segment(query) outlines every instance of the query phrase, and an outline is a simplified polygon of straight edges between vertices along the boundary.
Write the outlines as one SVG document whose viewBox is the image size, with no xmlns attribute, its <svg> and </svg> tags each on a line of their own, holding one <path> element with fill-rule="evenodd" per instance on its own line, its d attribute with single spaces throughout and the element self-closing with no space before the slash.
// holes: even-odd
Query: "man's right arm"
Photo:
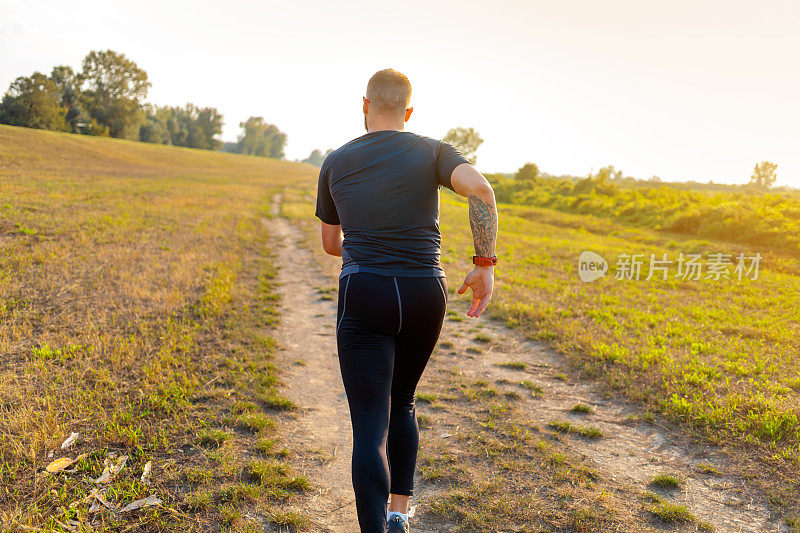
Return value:
<svg viewBox="0 0 800 533">
<path fill-rule="evenodd" d="M 324 251 L 330 255 L 341 257 L 342 253 L 343 236 L 342 234 L 341 225 L 334 225 L 321 222 L 321 238 Z"/>
<path fill-rule="evenodd" d="M 453 170 L 451 178 L 452 190 L 468 199 L 470 224 L 474 243 L 475 255 L 482 257 L 494 257 L 498 226 L 498 218 L 493 189 L 483 175 L 469 163 L 462 163 Z M 467 275 L 462 285 L 458 290 L 458 294 L 463 294 L 469 287 L 473 290 L 473 302 L 466 315 L 477 318 L 481 315 L 488 305 L 491 299 L 494 282 L 494 266 L 476 266 Z"/>
<path fill-rule="evenodd" d="M 321 235 L 323 248 L 326 253 L 336 256 L 341 256 L 343 239 L 341 227 L 337 209 L 330 190 L 329 181 L 330 162 L 332 155 L 329 154 L 321 166 L 319 174 L 317 191 L 316 216 L 321 220 Z"/>
</svg>

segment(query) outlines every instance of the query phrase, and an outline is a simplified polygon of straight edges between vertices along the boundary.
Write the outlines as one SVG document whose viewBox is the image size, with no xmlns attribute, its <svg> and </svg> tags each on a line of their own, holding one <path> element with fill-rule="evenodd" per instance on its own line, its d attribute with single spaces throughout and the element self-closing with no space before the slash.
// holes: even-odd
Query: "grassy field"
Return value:
<svg viewBox="0 0 800 533">
<path fill-rule="evenodd" d="M 733 467 L 764 489 L 772 506 L 794 526 L 800 516 L 800 353 L 796 340 L 800 334 L 800 309 L 795 305 L 800 289 L 797 260 L 762 249 L 724 242 L 692 239 L 673 233 L 639 229 L 601 218 L 521 205 L 500 204 L 501 233 L 498 252 L 503 261 L 497 272 L 497 290 L 490 313 L 531 337 L 544 340 L 566 355 L 576 374 L 599 382 L 612 394 L 620 394 L 641 403 L 641 419 L 676 425 L 703 442 L 729 450 Z M 763 257 L 758 279 L 684 280 L 674 279 L 675 265 L 667 281 L 646 279 L 647 264 L 641 280 L 615 280 L 615 262 L 618 254 L 654 254 L 675 260 L 680 252 L 706 254 L 718 252 L 749 255 L 760 251 Z M 465 201 L 448 192 L 441 193 L 442 260 L 450 280 L 461 280 L 472 252 Z M 590 284 L 580 281 L 577 269 L 578 257 L 584 249 L 599 253 L 611 263 L 607 276 Z M 284 211 L 307 224 L 314 247 L 316 230 L 309 190 L 296 190 Z M 329 270 L 336 268 L 332 261 L 322 260 Z M 460 283 L 450 282 L 451 292 Z"/>
<path fill-rule="evenodd" d="M 618 254 L 653 253 L 674 258 L 681 253 L 757 252 L 737 245 L 682 239 L 673 235 L 634 229 L 605 220 L 521 206 L 504 206 L 501 213 L 503 233 L 498 252 L 505 260 L 498 272 L 498 292 L 492 312 L 533 337 L 547 340 L 568 356 L 582 375 L 601 381 L 610 389 L 641 402 L 644 409 L 680 422 L 686 430 L 712 443 L 732 448 L 744 472 L 766 487 L 774 503 L 800 514 L 800 353 L 796 342 L 800 331 L 800 310 L 795 304 L 800 288 L 800 276 L 785 272 L 788 260 L 784 258 L 775 271 L 767 258 L 757 280 L 645 280 L 617 280 L 613 275 L 613 263 Z M 442 231 L 445 236 L 444 257 L 448 272 L 456 277 L 465 267 L 461 259 L 469 255 L 468 236 L 454 228 L 467 224 L 465 204 L 449 196 L 442 203 Z M 579 281 L 576 260 L 583 250 L 595 251 L 611 262 L 611 274 L 591 284 Z"/>
<path fill-rule="evenodd" d="M 54 530 L 85 530 L 90 504 L 104 505 L 89 494 L 98 487 L 109 506 L 118 508 L 155 494 L 163 502 L 135 512 L 93 513 L 94 531 L 261 530 L 242 517 L 245 512 L 276 523 L 301 524 L 304 518 L 291 511 L 292 495 L 306 489 L 310 481 L 292 474 L 282 458 L 289 452 L 276 445 L 272 412 L 294 408 L 277 390 L 278 370 L 270 360 L 275 344 L 269 333 L 276 316 L 273 288 L 274 265 L 267 260 L 269 204 L 272 193 L 288 183 L 313 179 L 313 167 L 274 160 L 1 126 L 0 131 L 0 453 L 0 530 L 20 524 Z M 125 455 L 124 466 L 109 484 L 94 483 L 107 465 L 119 465 Z M 60 457 L 80 460 L 57 473 L 48 473 L 44 468 Z M 63 451 L 59 446 L 73 432 L 80 434 L 76 443 Z M 141 476 L 152 461 L 149 481 Z"/>
<path fill-rule="evenodd" d="M 51 529 L 87 521 L 88 496 L 105 466 L 128 456 L 124 467 L 103 493 L 110 504 L 121 507 L 154 493 L 164 502 L 129 515 L 101 513 L 95 530 L 248 530 L 255 528 L 245 515 L 259 515 L 277 523 L 301 524 L 304 518 L 292 512 L 293 498 L 310 484 L 287 467 L 271 414 L 294 408 L 277 390 L 279 371 L 273 363 L 274 267 L 269 261 L 269 201 L 274 192 L 284 191 L 283 213 L 304 224 L 316 249 L 318 226 L 313 214 L 315 168 L 280 161 L 0 126 L 0 478 L 0 525 L 24 524 Z M 760 486 L 788 523 L 800 523 L 800 358 L 798 351 L 800 269 L 795 258 L 750 245 L 696 239 L 665 231 L 644 230 L 603 218 L 522 205 L 501 205 L 498 289 L 491 313 L 529 336 L 546 341 L 566 355 L 575 372 L 641 404 L 641 419 L 675 424 L 703 442 L 728 449 L 734 467 Z M 616 280 L 613 271 L 617 254 L 667 254 L 673 259 L 680 253 L 760 253 L 764 256 L 758 280 Z M 465 203 L 446 191 L 442 196 L 443 262 L 451 280 L 463 277 L 471 251 Z M 612 263 L 608 276 L 590 284 L 578 280 L 576 259 L 582 250 L 596 251 Z M 44 468 L 59 458 L 86 456 L 59 473 L 47 474 Z M 73 432 L 80 433 L 77 443 L 63 451 L 59 445 Z M 154 466 L 149 485 L 140 478 L 150 460 Z M 327 257 L 321 264 L 334 275 L 338 262 Z M 514 419 L 508 418 L 509 435 L 514 435 Z"/>
</svg>

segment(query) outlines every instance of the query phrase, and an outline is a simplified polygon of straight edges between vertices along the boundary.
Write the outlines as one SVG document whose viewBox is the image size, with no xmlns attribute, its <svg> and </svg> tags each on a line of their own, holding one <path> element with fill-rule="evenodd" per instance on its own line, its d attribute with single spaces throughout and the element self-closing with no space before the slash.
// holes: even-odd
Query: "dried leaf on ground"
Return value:
<svg viewBox="0 0 800 533">
<path fill-rule="evenodd" d="M 128 455 L 122 455 L 116 463 L 107 459 L 105 463 L 106 465 L 101 475 L 93 482 L 100 484 L 105 484 L 110 483 L 117 474 L 123 469 L 128 458 Z"/>
<path fill-rule="evenodd" d="M 73 525 L 69 525 L 62 522 L 55 518 L 52 519 L 58 524 L 58 525 L 64 529 L 73 533 L 77 533 L 80 531 L 77 527 Z"/>
<path fill-rule="evenodd" d="M 79 434 L 80 433 L 75 432 L 71 432 L 70 436 L 65 440 L 63 441 L 61 445 L 61 449 L 65 449 L 69 447 L 77 441 Z"/>
<path fill-rule="evenodd" d="M 68 457 L 64 457 L 57 459 L 49 464 L 46 468 L 47 472 L 52 474 L 61 471 L 84 458 L 89 454 L 85 453 L 80 455 L 74 459 Z"/>
<path fill-rule="evenodd" d="M 146 484 L 144 485 L 149 485 L 151 473 L 152 473 L 152 461 L 148 461 L 144 466 L 142 475 L 140 479 L 141 483 Z"/>
<path fill-rule="evenodd" d="M 93 496 L 96 501 L 101 503 L 104 506 L 111 510 L 115 511 L 118 509 L 118 505 L 110 502 L 106 499 L 103 492 L 95 489 L 93 492 Z M 91 507 L 90 510 L 91 513 Z"/>
<path fill-rule="evenodd" d="M 158 505 L 162 503 L 161 499 L 154 495 L 152 495 L 145 498 L 134 501 L 119 511 L 120 512 L 125 512 L 135 510 L 140 508 L 149 506 Z"/>
</svg>

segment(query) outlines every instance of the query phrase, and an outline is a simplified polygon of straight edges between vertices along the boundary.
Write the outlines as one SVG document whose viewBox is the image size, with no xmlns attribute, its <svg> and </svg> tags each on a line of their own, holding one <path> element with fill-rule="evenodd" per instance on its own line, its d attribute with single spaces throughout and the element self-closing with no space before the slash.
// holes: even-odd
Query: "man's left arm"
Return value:
<svg viewBox="0 0 800 533">
<path fill-rule="evenodd" d="M 493 189 L 484 176 L 469 163 L 462 163 L 453 170 L 451 180 L 452 189 L 458 194 L 468 198 L 470 224 L 473 236 L 475 255 L 482 258 L 496 258 L 495 250 L 498 228 L 498 217 Z M 466 315 L 477 318 L 484 312 L 490 302 L 494 285 L 494 265 L 477 265 L 468 273 L 461 287 L 456 291 L 462 295 L 468 288 L 472 289 L 473 301 Z"/>
</svg>

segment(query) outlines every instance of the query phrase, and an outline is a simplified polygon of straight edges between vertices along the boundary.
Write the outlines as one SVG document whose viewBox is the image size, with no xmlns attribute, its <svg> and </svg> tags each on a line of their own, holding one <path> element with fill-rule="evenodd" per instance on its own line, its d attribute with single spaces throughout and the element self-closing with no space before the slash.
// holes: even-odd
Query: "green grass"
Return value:
<svg viewBox="0 0 800 533">
<path fill-rule="evenodd" d="M 287 489 L 300 492 L 303 491 L 310 490 L 311 486 L 312 486 L 310 481 L 307 477 L 303 476 L 294 476 L 282 482 L 282 486 Z"/>
<path fill-rule="evenodd" d="M 684 479 L 680 477 L 674 475 L 668 474 L 658 474 L 650 481 L 650 485 L 654 487 L 665 489 L 676 489 L 681 487 L 684 483 Z"/>
<path fill-rule="evenodd" d="M 240 426 L 241 426 L 255 432 L 261 431 L 267 428 L 274 428 L 275 424 L 274 420 L 264 413 L 248 412 L 240 416 L 238 421 Z"/>
<path fill-rule="evenodd" d="M 418 392 L 416 395 L 416 400 L 420 402 L 430 404 L 434 403 L 438 399 L 437 395 L 432 393 Z"/>
<path fill-rule="evenodd" d="M 276 510 L 270 512 L 268 516 L 270 521 L 281 526 L 291 526 L 298 529 L 304 529 L 309 525 L 309 521 L 307 517 L 294 511 L 288 511 Z"/>
<path fill-rule="evenodd" d="M 466 319 L 465 318 L 462 314 L 454 310 L 448 310 L 446 314 L 449 321 L 456 322 L 462 322 Z"/>
<path fill-rule="evenodd" d="M 523 362 L 517 361 L 511 361 L 507 362 L 500 363 L 496 366 L 517 370 L 524 370 L 527 368 L 527 364 Z"/>
<path fill-rule="evenodd" d="M 256 443 L 255 449 L 259 452 L 264 455 L 269 455 L 273 453 L 278 443 L 276 439 L 267 437 L 263 437 Z"/>
<path fill-rule="evenodd" d="M 197 433 L 197 440 L 199 444 L 206 446 L 214 446 L 219 447 L 226 441 L 233 437 L 229 431 L 218 429 L 204 429 Z"/>
<path fill-rule="evenodd" d="M 642 493 L 641 497 L 644 502 L 651 503 L 660 503 L 664 500 L 660 496 L 652 492 L 647 491 Z"/>
<path fill-rule="evenodd" d="M 706 474 L 717 475 L 721 474 L 720 470 L 715 466 L 710 464 L 700 463 L 696 466 L 698 471 Z"/>
<path fill-rule="evenodd" d="M 573 406 L 570 410 L 572 412 L 577 413 L 588 414 L 592 412 L 592 407 L 588 405 L 582 403 L 578 403 Z"/>
<path fill-rule="evenodd" d="M 231 527 L 235 525 L 242 517 L 242 512 L 236 507 L 232 504 L 224 505 L 219 506 L 222 523 L 226 526 Z"/>
<path fill-rule="evenodd" d="M 292 493 L 304 492 L 311 488 L 311 483 L 309 479 L 304 476 L 291 476 L 288 464 L 273 460 L 256 460 L 249 463 L 246 468 L 247 473 L 250 479 L 259 483 L 264 490 L 268 498 L 279 500 L 285 500 L 290 497 Z"/>
<path fill-rule="evenodd" d="M 195 485 L 208 485 L 214 480 L 214 473 L 212 469 L 203 467 L 191 467 L 184 470 L 183 473 L 184 479 L 188 482 Z"/>
<path fill-rule="evenodd" d="M 643 411 L 678 422 L 685 431 L 713 444 L 725 444 L 732 453 L 756 458 L 752 461 L 741 461 L 743 474 L 772 493 L 775 506 L 788 508 L 794 500 L 790 483 L 800 482 L 800 415 L 795 408 L 800 402 L 796 368 L 800 361 L 796 342 L 800 311 L 793 300 L 800 291 L 800 261 L 759 248 L 764 256 L 758 280 L 683 280 L 679 279 L 619 280 L 614 278 L 616 257 L 621 253 L 667 254 L 674 259 L 681 252 L 707 254 L 717 251 L 728 253 L 753 253 L 756 248 L 698 239 L 626 225 L 609 220 L 529 206 L 499 204 L 502 235 L 497 253 L 506 257 L 489 312 L 525 334 L 544 341 L 567 356 L 573 370 L 586 378 L 598 380 L 605 389 L 640 403 Z M 469 265 L 460 259 L 472 247 L 464 201 L 444 192 L 441 203 L 441 226 L 447 252 L 442 259 L 449 277 L 459 277 Z M 577 274 L 577 258 L 583 250 L 593 250 L 611 262 L 608 276 L 592 283 L 581 282 Z M 567 381 L 567 375 L 560 372 L 552 377 Z"/>
<path fill-rule="evenodd" d="M 582 426 L 571 423 L 567 421 L 552 420 L 548 425 L 548 426 L 557 431 L 567 433 L 572 433 L 591 439 L 596 439 L 602 437 L 602 431 L 597 428 L 589 426 Z"/>
<path fill-rule="evenodd" d="M 257 460 L 252 462 L 248 465 L 248 473 L 255 479 L 262 482 L 269 482 L 276 477 L 285 476 L 289 471 L 288 466 L 283 463 L 272 461 Z"/>
<path fill-rule="evenodd" d="M 186 495 L 184 502 L 191 511 L 201 511 L 206 509 L 213 503 L 213 494 L 208 490 L 198 490 L 190 494 Z"/>
<path fill-rule="evenodd" d="M 686 506 L 679 505 L 664 501 L 663 501 L 647 509 L 654 516 L 664 522 L 674 524 L 686 523 L 695 521 L 694 515 L 690 512 Z"/>
<path fill-rule="evenodd" d="M 542 397 L 544 392 L 542 387 L 536 384 L 529 380 L 524 380 L 520 382 L 521 386 L 530 391 L 532 396 L 538 397 Z"/>
<path fill-rule="evenodd" d="M 262 395 L 261 399 L 266 406 L 275 410 L 284 411 L 296 410 L 297 406 L 289 399 L 271 389 L 267 394 Z"/>
<path fill-rule="evenodd" d="M 219 501 L 226 503 L 238 503 L 248 501 L 256 501 L 260 494 L 259 487 L 254 485 L 243 483 L 238 483 L 227 486 L 218 492 Z"/>
<path fill-rule="evenodd" d="M 417 419 L 418 425 L 420 429 L 428 429 L 433 427 L 433 422 L 431 418 L 427 415 L 422 414 L 418 414 Z"/>
</svg>

